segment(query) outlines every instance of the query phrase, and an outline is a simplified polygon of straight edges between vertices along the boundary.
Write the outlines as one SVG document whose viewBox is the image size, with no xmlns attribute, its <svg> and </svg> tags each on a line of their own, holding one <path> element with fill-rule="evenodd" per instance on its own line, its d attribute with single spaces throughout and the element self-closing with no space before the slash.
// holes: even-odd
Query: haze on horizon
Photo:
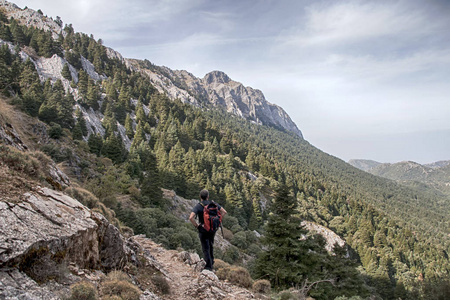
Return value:
<svg viewBox="0 0 450 300">
<path fill-rule="evenodd" d="M 150 0 L 73 0 L 63 1 L 41 0 L 17 0 L 12 2 L 23 8 L 27 6 L 54 18 L 59 15 L 66 24 L 73 24 L 74 29 L 102 39 L 105 45 L 119 51 L 124 57 L 146 59 L 157 65 L 164 65 L 173 69 L 184 69 L 200 77 L 213 70 L 225 71 L 233 80 L 263 91 L 268 101 L 283 107 L 302 132 L 306 140 L 323 151 L 347 161 L 352 158 L 391 162 L 411 160 L 421 164 L 450 159 L 450 17 L 450 2 L 443 0 L 352 1 L 342 0 L 294 1 L 276 1 Z"/>
</svg>

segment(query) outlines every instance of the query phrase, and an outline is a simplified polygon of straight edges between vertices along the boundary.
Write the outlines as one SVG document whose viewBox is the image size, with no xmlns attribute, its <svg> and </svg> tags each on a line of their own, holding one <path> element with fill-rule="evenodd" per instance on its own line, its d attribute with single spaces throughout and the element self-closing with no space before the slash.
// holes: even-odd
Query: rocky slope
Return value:
<svg viewBox="0 0 450 300">
<path fill-rule="evenodd" d="M 166 67 L 153 66 L 150 62 L 126 59 L 127 63 L 147 75 L 154 86 L 162 93 L 166 94 L 173 99 L 179 99 L 184 102 L 198 106 L 215 107 L 223 108 L 228 112 L 247 119 L 259 124 L 278 127 L 294 133 L 303 138 L 302 133 L 284 110 L 280 107 L 267 101 L 261 91 L 250 87 L 246 87 L 241 83 L 231 80 L 225 72 L 217 71 L 213 71 L 207 74 L 202 78 L 197 78 L 192 74 L 184 70 L 172 70 Z"/>
<path fill-rule="evenodd" d="M 203 79 L 197 78 L 186 71 L 174 71 L 166 67 L 153 66 L 150 62 L 123 58 L 121 54 L 108 47 L 107 52 L 108 57 L 122 61 L 132 70 L 145 73 L 153 85 L 162 93 L 166 94 L 172 99 L 177 99 L 201 107 L 218 108 L 260 124 L 272 126 L 292 132 L 303 138 L 301 131 L 282 108 L 267 101 L 261 91 L 248 87 L 244 87 L 241 83 L 231 80 L 224 72 L 214 71 L 207 74 Z M 8 16 L 13 17 L 23 24 L 32 26 L 52 32 L 55 39 L 61 34 L 67 34 L 62 28 L 62 21 L 49 18 L 29 8 L 21 9 L 14 4 L 7 1 L 1 0 L 0 5 L 5 11 Z M 50 78 L 53 82 L 60 78 L 67 89 L 74 95 L 75 99 L 79 99 L 78 90 L 70 87 L 70 82 L 62 77 L 61 72 L 62 68 L 68 61 L 56 55 L 48 59 L 31 55 L 25 51 L 21 51 L 21 55 L 24 60 L 30 58 L 34 63 L 42 81 Z M 94 81 L 106 79 L 104 75 L 96 73 L 91 62 L 82 57 L 83 68 Z M 92 112 L 83 111 L 88 123 L 98 130 L 98 120 L 102 119 L 103 115 L 96 115 Z M 71 65 L 70 68 L 75 84 L 78 80 L 77 73 Z M 130 143 L 123 134 L 124 143 L 129 147 Z M 15 48 L 10 44 L 11 51 Z M 0 40 L 0 44 L 5 43 Z"/>
</svg>

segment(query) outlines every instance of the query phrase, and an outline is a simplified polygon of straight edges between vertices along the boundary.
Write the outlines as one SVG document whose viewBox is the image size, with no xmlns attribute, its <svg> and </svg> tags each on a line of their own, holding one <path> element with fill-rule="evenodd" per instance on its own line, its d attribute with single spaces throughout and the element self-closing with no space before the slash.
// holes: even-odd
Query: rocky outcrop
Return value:
<svg viewBox="0 0 450 300">
<path fill-rule="evenodd" d="M 331 230 L 325 227 L 315 223 L 308 221 L 302 221 L 301 225 L 305 227 L 308 231 L 321 235 L 326 241 L 325 249 L 330 253 L 334 255 L 333 251 L 336 244 L 337 245 L 341 247 L 345 247 L 346 246 L 346 242 L 339 236 Z"/>
<path fill-rule="evenodd" d="M 23 143 L 18 134 L 12 125 L 4 121 L 0 114 L 0 141 L 6 144 L 14 147 L 22 151 L 29 149 L 27 145 Z"/>
<path fill-rule="evenodd" d="M 28 268 L 27 264 L 38 256 L 46 256 L 50 259 L 56 259 L 67 262 L 72 262 L 80 267 L 109 270 L 123 266 L 130 252 L 125 245 L 118 229 L 111 224 L 100 214 L 91 211 L 76 200 L 62 193 L 46 188 L 39 187 L 32 191 L 23 195 L 23 202 L 15 203 L 4 201 L 0 202 L 0 218 L 2 222 L 0 240 L 1 247 L 0 252 L 0 266 L 18 266 L 23 269 Z"/>
<path fill-rule="evenodd" d="M 59 34 L 67 35 L 62 29 L 62 20 L 56 20 L 56 21 L 51 18 L 47 17 L 36 11 L 32 9 L 28 8 L 21 9 L 13 3 L 4 0 L 0 0 L 0 5 L 7 13 L 10 16 L 17 20 L 23 24 L 28 26 L 32 26 L 46 31 L 50 31 L 55 39 L 58 38 Z"/>
<path fill-rule="evenodd" d="M 209 101 L 216 105 L 225 106 L 227 111 L 260 124 L 276 126 L 295 133 L 302 138 L 302 134 L 295 124 L 281 107 L 268 102 L 261 91 L 248 87 L 244 87 L 241 83 L 231 80 L 225 73 L 218 71 L 214 71 L 207 74 L 201 81 L 208 95 Z"/>
<path fill-rule="evenodd" d="M 66 277 L 64 270 L 70 267 L 78 269 L 95 269 L 107 271 L 115 269 L 120 269 L 129 261 L 135 261 L 134 253 L 126 244 L 118 229 L 107 221 L 102 215 L 91 211 L 76 200 L 60 192 L 45 188 L 38 187 L 33 190 L 24 194 L 20 202 L 10 202 L 6 195 L 2 196 L 0 204 L 0 298 L 19 296 L 25 299 L 59 299 L 51 289 L 39 287 L 35 283 L 46 283 L 54 279 L 57 283 L 52 284 L 59 286 L 62 281 L 71 281 L 69 272 Z M 33 294 L 28 290 L 27 286 L 33 287 Z"/>
<path fill-rule="evenodd" d="M 303 138 L 302 133 L 288 115 L 282 108 L 267 101 L 261 91 L 249 87 L 245 87 L 240 83 L 232 80 L 224 73 L 220 71 L 214 71 L 207 74 L 201 79 L 186 71 L 172 70 L 166 67 L 162 67 L 152 66 L 151 68 L 143 62 L 131 59 L 126 59 L 129 65 L 147 75 L 149 79 L 159 92 L 164 93 L 172 99 L 178 99 L 185 103 L 189 103 L 198 106 L 210 106 L 222 108 L 228 112 L 259 124 L 278 127 L 294 133 Z"/>
</svg>

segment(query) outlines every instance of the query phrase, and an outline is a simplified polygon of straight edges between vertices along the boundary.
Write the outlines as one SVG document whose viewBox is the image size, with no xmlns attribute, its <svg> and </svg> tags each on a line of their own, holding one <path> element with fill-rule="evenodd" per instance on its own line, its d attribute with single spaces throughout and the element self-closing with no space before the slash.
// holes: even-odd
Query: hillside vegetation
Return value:
<svg viewBox="0 0 450 300">
<path fill-rule="evenodd" d="M 296 135 L 277 128 L 258 125 L 227 113 L 219 107 L 206 110 L 182 103 L 157 92 L 144 75 L 130 70 L 121 60 L 109 57 L 105 47 L 91 36 L 75 32 L 71 25 L 67 25 L 55 40 L 47 31 L 23 25 L 0 12 L 0 38 L 4 41 L 0 49 L 0 88 L 10 102 L 32 117 L 47 123 L 48 140 L 35 146 L 62 166 L 75 182 L 91 192 L 102 205 L 114 210 L 121 223 L 171 249 L 181 248 L 199 251 L 199 241 L 193 227 L 167 212 L 173 203 L 162 196 L 161 188 L 174 190 L 177 194 L 188 199 L 197 198 L 200 190 L 207 187 L 212 198 L 222 204 L 230 214 L 225 219 L 226 237 L 233 245 L 216 256 L 227 262 L 246 266 L 255 278 L 268 278 L 276 288 L 299 286 L 307 280 L 331 280 L 335 287 L 325 288 L 326 284 L 314 285 L 309 294 L 318 299 L 372 295 L 384 299 L 436 299 L 448 292 L 450 267 L 449 260 L 450 207 L 447 198 L 437 194 L 424 193 L 359 170 L 321 151 Z M 264 248 L 254 232 L 274 234 L 274 226 L 285 213 L 289 220 L 309 220 L 330 228 L 346 240 L 350 257 L 342 253 L 332 256 L 323 252 L 323 241 L 312 233 L 304 241 L 315 254 L 304 260 L 302 256 L 291 256 L 294 264 L 302 264 L 297 274 L 279 282 L 277 275 L 265 272 L 260 263 L 266 250 L 281 241 L 263 240 Z M 65 59 L 62 73 L 47 77 L 39 76 L 35 62 L 43 57 L 56 56 Z M 276 195 L 294 199 L 295 204 L 289 212 L 279 212 L 283 200 Z M 74 197 L 91 207 L 99 204 L 74 193 Z M 86 60 L 100 76 L 94 79 L 87 73 Z M 101 123 L 97 129 L 86 125 L 95 115 Z M 286 241 L 299 236 L 285 236 Z"/>
<path fill-rule="evenodd" d="M 442 161 L 431 164 L 423 165 L 410 161 L 406 161 L 390 164 L 392 163 L 379 163 L 368 165 L 365 160 L 352 160 L 348 162 L 358 168 L 368 172 L 374 175 L 394 180 L 400 183 L 426 192 L 450 195 L 450 165 L 449 161 Z"/>
</svg>

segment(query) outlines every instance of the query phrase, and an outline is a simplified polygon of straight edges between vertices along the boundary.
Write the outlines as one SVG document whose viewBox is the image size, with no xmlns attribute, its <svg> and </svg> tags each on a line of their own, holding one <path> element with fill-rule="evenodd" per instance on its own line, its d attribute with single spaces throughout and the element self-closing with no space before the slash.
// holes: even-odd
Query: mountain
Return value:
<svg viewBox="0 0 450 300">
<path fill-rule="evenodd" d="M 201 253 L 197 231 L 183 219 L 189 212 L 189 207 L 167 195 L 167 189 L 183 199 L 198 199 L 198 192 L 206 186 L 212 198 L 223 205 L 229 213 L 224 219 L 223 248 L 218 247 L 216 255 L 239 273 L 250 272 L 255 279 L 268 278 L 273 287 L 301 286 L 304 292 L 318 300 L 356 296 L 389 299 L 436 299 L 445 293 L 450 265 L 449 260 L 450 207 L 447 197 L 414 189 L 360 170 L 316 148 L 296 133 L 273 123 L 264 124 L 256 114 L 274 109 L 263 102 L 258 92 L 234 82 L 221 72 L 213 72 L 200 80 L 184 71 L 174 71 L 143 61 L 129 60 L 87 34 L 77 32 L 59 19 L 54 20 L 30 9 L 20 9 L 2 0 L 0 12 L 0 91 L 4 96 L 0 96 L 1 176 L 2 205 L 10 207 L 27 199 L 23 195 L 40 187 L 55 190 L 75 199 L 91 210 L 100 213 L 124 234 L 142 234 L 167 249 L 181 249 Z M 289 228 L 298 228 L 301 249 L 292 252 L 292 272 L 279 266 L 288 259 L 276 259 L 267 274 L 261 274 L 260 254 L 275 246 L 262 237 L 270 225 L 273 239 L 282 252 L 289 243 L 289 235 L 277 238 L 276 231 L 292 220 Z M 28 262 L 48 262 L 53 265 L 65 257 L 65 251 L 53 256 L 37 250 Z M 338 237 L 346 242 L 334 248 L 334 255 L 325 250 L 327 241 L 339 241 Z M 63 184 L 49 174 L 65 173 L 69 180 Z M 283 208 L 273 204 L 284 199 L 295 206 Z M 228 113 L 227 104 L 237 113 L 250 115 L 249 119 Z M 300 225 L 302 220 L 313 223 L 309 231 Z M 312 259 L 302 262 L 301 251 Z M 43 233 L 41 238 L 47 242 L 53 238 Z M 277 276 L 294 274 L 280 282 Z M 15 267 L 14 262 L 0 268 Z M 331 238 L 325 240 L 317 231 Z M 57 214 L 50 219 L 58 222 Z M 167 84 L 165 91 L 159 84 Z M 91 246 L 98 246 L 94 239 Z M 51 277 L 44 284 L 51 284 Z M 31 26 L 43 23 L 43 27 Z"/>
<path fill-rule="evenodd" d="M 423 189 L 434 189 L 445 194 L 450 195 L 450 161 L 441 161 L 430 164 L 423 165 L 410 161 L 405 161 L 392 164 L 388 163 L 370 163 L 373 161 L 361 160 L 352 160 L 348 163 L 360 169 L 368 172 L 374 175 L 386 178 Z M 424 185 L 418 185 L 419 183 Z"/>
<path fill-rule="evenodd" d="M 349 164 L 359 169 L 364 171 L 368 171 L 381 164 L 381 163 L 376 161 L 370 160 L 356 159 L 352 159 L 348 161 Z"/>
<path fill-rule="evenodd" d="M 228 112 L 259 124 L 273 126 L 293 132 L 303 139 L 302 133 L 288 115 L 282 108 L 267 101 L 261 91 L 250 87 L 246 87 L 241 83 L 231 80 L 224 72 L 218 71 L 214 71 L 207 74 L 201 79 L 194 76 L 190 73 L 186 71 L 172 70 L 166 67 L 159 67 L 152 64 L 148 61 L 142 61 L 126 59 L 126 62 L 132 66 L 135 70 L 146 73 L 152 83 L 161 93 L 165 93 L 172 99 L 179 99 L 184 102 L 207 107 L 218 107 L 223 109 Z"/>
</svg>

